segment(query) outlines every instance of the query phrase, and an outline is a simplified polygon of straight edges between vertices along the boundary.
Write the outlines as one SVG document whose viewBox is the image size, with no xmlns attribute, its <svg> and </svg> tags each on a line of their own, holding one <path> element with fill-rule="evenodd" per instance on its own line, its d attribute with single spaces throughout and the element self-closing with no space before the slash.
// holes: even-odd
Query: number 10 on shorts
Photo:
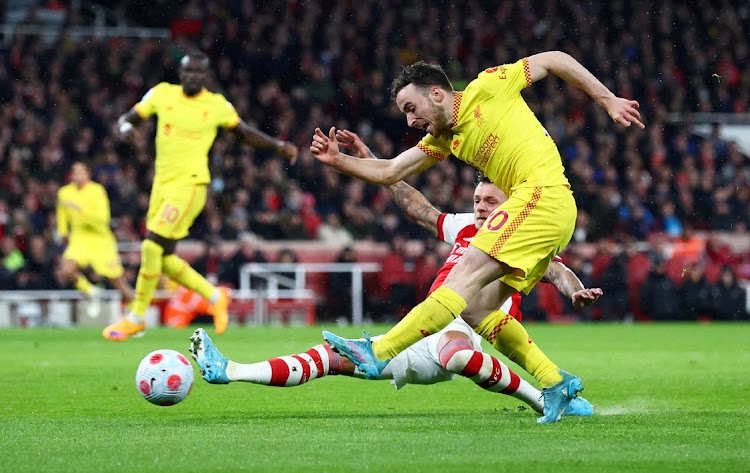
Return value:
<svg viewBox="0 0 750 473">
<path fill-rule="evenodd" d="M 488 230 L 492 231 L 496 231 L 503 227 L 507 223 L 509 216 L 508 212 L 504 210 L 497 210 L 487 219 L 486 226 Z"/>
<path fill-rule="evenodd" d="M 165 204 L 164 208 L 160 216 L 164 220 L 169 223 L 174 223 L 178 219 L 180 212 L 178 208 L 173 206 L 169 204 Z"/>
</svg>

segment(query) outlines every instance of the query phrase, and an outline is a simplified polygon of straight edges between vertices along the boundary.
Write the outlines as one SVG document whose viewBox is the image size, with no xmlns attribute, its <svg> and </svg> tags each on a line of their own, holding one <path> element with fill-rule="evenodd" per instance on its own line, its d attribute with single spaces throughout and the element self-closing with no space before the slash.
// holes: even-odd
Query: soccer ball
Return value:
<svg viewBox="0 0 750 473">
<path fill-rule="evenodd" d="M 162 406 L 168 406 L 176 404 L 184 400 L 192 389 L 194 378 L 193 369 L 187 358 L 179 352 L 169 349 L 161 349 L 149 353 L 140 363 L 137 370 L 135 380 L 137 389 L 146 400 L 154 404 Z"/>
</svg>

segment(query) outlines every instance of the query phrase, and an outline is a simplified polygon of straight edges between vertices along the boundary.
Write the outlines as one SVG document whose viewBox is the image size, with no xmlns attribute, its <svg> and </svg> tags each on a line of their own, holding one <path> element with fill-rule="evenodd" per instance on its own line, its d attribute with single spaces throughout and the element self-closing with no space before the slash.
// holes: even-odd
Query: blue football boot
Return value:
<svg viewBox="0 0 750 473">
<path fill-rule="evenodd" d="M 579 396 L 571 400 L 567 408 L 564 413 L 565 416 L 592 416 L 594 412 L 593 406 L 585 399 Z"/>
<path fill-rule="evenodd" d="M 577 397 L 577 393 L 583 390 L 582 382 L 579 378 L 564 371 L 560 370 L 563 380 L 550 388 L 546 388 L 542 390 L 542 396 L 544 400 L 544 416 L 537 419 L 537 423 L 548 423 L 557 422 L 566 411 L 571 401 Z"/>
<path fill-rule="evenodd" d="M 378 377 L 390 360 L 380 360 L 375 356 L 373 351 L 369 333 L 363 331 L 364 340 L 350 339 L 346 339 L 324 330 L 322 333 L 325 340 L 331 347 L 335 351 L 344 356 L 354 363 L 361 372 L 364 373 L 367 379 L 373 379 Z"/>
<path fill-rule="evenodd" d="M 209 383 L 214 384 L 227 384 L 231 382 L 226 373 L 226 369 L 229 361 L 215 346 L 210 338 L 203 329 L 199 327 L 189 339 L 191 343 L 189 349 L 193 359 L 197 362 L 203 379 Z"/>
</svg>

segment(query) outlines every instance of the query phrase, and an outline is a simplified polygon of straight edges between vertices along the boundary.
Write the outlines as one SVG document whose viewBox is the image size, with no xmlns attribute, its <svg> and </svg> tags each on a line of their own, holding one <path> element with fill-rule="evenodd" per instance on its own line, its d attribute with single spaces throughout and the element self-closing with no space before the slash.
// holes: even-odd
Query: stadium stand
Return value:
<svg viewBox="0 0 750 473">
<path fill-rule="evenodd" d="M 692 113 L 748 114 L 750 110 L 750 9 L 736 0 L 579 2 L 539 0 L 523 4 L 500 1 L 441 4 L 447 13 L 428 1 L 416 0 L 407 6 L 393 0 L 324 3 L 272 0 L 261 2 L 154 2 L 155 10 L 118 8 L 116 2 L 75 2 L 77 9 L 62 1 L 4 1 L 0 62 L 0 288 L 5 289 L 65 289 L 55 269 L 62 243 L 55 235 L 54 198 L 74 160 L 89 162 L 95 179 L 109 190 L 115 234 L 125 250 L 141 240 L 152 174 L 153 122 L 142 126 L 141 142 L 134 149 L 119 142 L 112 131 L 116 119 L 159 81 L 176 81 L 175 67 L 187 47 L 204 50 L 213 60 L 212 89 L 226 94 L 242 115 L 264 131 L 299 145 L 300 161 L 291 168 L 281 158 L 249 148 L 221 133 L 209 157 L 213 178 L 206 208 L 179 252 L 192 260 L 200 255 L 201 242 L 223 241 L 215 272 L 221 283 L 236 285 L 236 264 L 258 255 L 240 250 L 242 239 L 257 238 L 255 249 L 272 262 L 281 248 L 293 249 L 300 261 L 332 262 L 346 244 L 318 243 L 323 234 L 355 239 L 358 261 L 392 261 L 385 249 L 397 233 L 416 242 L 431 238 L 396 210 L 383 189 L 353 181 L 318 164 L 308 150 L 313 128 L 332 125 L 357 131 L 378 155 L 389 157 L 420 139 L 389 101 L 387 86 L 403 65 L 422 58 L 443 65 L 459 89 L 482 69 L 544 50 L 561 49 L 573 55 L 619 94 L 639 100 L 647 128 L 643 132 L 625 133 L 611 125 L 605 113 L 583 93 L 551 78 L 529 89 L 526 99 L 558 144 L 579 206 L 578 227 L 563 259 L 582 258 L 581 275 L 597 285 L 609 266 L 613 250 L 627 253 L 625 276 L 629 305 L 618 318 L 650 319 L 638 296 L 654 259 L 664 259 L 669 277 L 680 287 L 688 266 L 695 263 L 717 295 L 725 271 L 731 271 L 731 286 L 750 281 L 750 146 L 723 136 L 723 124 L 710 124 L 708 133 L 699 134 L 689 119 Z M 442 211 L 471 211 L 472 172 L 454 159 L 409 180 Z M 393 288 L 420 298 L 430 275 L 402 269 L 384 272 L 377 282 L 366 276 L 367 310 L 375 319 Z M 538 303 L 552 315 L 571 314 L 572 308 L 544 288 Z M 717 318 L 748 318 L 747 308 L 730 310 L 715 303 L 706 315 Z M 320 295 L 330 293 L 325 275 L 310 283 Z M 123 255 L 132 278 L 139 261 L 135 252 Z M 412 262 L 424 260 L 425 245 L 413 242 Z M 387 310 L 402 311 L 400 302 Z"/>
</svg>

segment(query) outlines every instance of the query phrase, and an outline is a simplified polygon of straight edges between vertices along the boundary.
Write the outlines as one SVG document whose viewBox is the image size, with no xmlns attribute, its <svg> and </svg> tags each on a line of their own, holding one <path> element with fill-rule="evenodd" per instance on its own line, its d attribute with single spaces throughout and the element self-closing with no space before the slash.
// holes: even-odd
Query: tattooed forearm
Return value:
<svg viewBox="0 0 750 473">
<path fill-rule="evenodd" d="M 438 235 L 437 223 L 440 212 L 418 191 L 404 181 L 400 181 L 387 187 L 394 201 L 404 212 L 410 219 L 434 234 Z"/>
<path fill-rule="evenodd" d="M 567 297 L 572 297 L 573 294 L 585 288 L 574 272 L 561 263 L 553 261 L 549 266 L 543 278 L 545 281 L 553 284 L 557 287 L 559 291 Z"/>
</svg>

